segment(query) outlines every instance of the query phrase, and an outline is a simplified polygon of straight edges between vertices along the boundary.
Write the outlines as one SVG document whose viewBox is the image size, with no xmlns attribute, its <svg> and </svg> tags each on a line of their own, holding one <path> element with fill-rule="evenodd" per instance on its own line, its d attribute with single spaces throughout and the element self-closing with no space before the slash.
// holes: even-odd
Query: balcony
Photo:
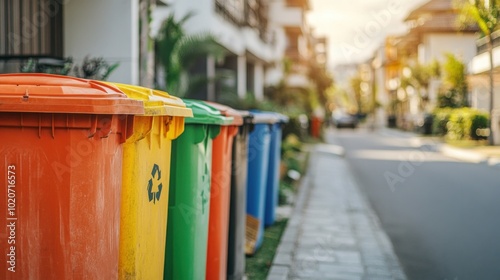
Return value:
<svg viewBox="0 0 500 280">
<path fill-rule="evenodd" d="M 478 26 L 469 26 L 463 29 L 461 29 L 457 22 L 458 15 L 454 13 L 440 13 L 438 14 L 433 14 L 426 17 L 423 16 L 415 20 L 409 22 L 410 27 L 412 30 L 412 32 L 424 33 L 429 32 L 474 32 L 478 31 Z"/>
<path fill-rule="evenodd" d="M 216 6 L 216 12 L 220 15 L 226 19 L 239 26 L 243 25 L 245 18 L 245 5 L 243 0 L 232 1 L 224 0 L 216 0 L 215 4 Z"/>
<path fill-rule="evenodd" d="M 490 68 L 490 63 L 489 59 L 487 42 L 488 42 L 486 37 L 482 37 L 476 41 L 477 53 L 471 62 L 470 66 L 470 70 L 469 70 L 471 74 L 477 74 L 486 73 Z M 493 65 L 496 72 L 500 66 L 500 31 L 495 31 L 497 32 L 492 33 L 493 41 Z"/>
<path fill-rule="evenodd" d="M 269 38 L 267 30 L 268 24 L 268 7 L 263 0 L 247 0 L 245 6 L 244 5 L 245 11 L 245 25 L 257 30 L 259 34 L 259 36 L 264 42 L 268 42 L 270 38 Z"/>
<path fill-rule="evenodd" d="M 275 4 L 270 6 L 270 17 L 272 21 L 282 26 L 289 27 L 294 27 L 301 30 L 305 24 L 305 11 L 302 7 L 294 6 L 287 6 L 280 4 Z"/>
<path fill-rule="evenodd" d="M 488 46 L 487 41 L 488 43 L 488 38 L 486 37 L 482 37 L 476 41 L 477 53 L 477 55 L 479 55 L 488 51 Z M 493 41 L 493 48 L 500 46 L 500 30 L 492 33 Z"/>
</svg>

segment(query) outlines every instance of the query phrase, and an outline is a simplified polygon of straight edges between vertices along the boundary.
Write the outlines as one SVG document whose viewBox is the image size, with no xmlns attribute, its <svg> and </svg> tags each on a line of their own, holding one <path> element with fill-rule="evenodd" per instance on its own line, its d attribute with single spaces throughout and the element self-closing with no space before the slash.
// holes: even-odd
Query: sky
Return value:
<svg viewBox="0 0 500 280">
<path fill-rule="evenodd" d="M 326 36 L 329 42 L 328 59 L 328 68 L 331 69 L 340 64 L 356 63 L 365 61 L 372 56 L 375 50 L 382 45 L 386 36 L 391 35 L 404 34 L 406 31 L 406 27 L 403 21 L 410 11 L 428 1 L 429 0 L 315 0 L 310 0 L 311 9 L 307 15 L 307 19 L 313 29 L 313 34 L 320 36 Z"/>
</svg>

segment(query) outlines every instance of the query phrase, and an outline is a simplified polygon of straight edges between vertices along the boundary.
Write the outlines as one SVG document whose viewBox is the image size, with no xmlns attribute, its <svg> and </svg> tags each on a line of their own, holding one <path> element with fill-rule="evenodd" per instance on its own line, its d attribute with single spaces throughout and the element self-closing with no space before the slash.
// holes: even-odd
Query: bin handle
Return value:
<svg viewBox="0 0 500 280">
<path fill-rule="evenodd" d="M 90 129 L 88 138 L 98 137 L 101 138 L 107 138 L 111 132 L 111 127 L 110 123 L 112 122 L 112 116 L 108 115 L 93 115 L 92 118 L 93 118 Z"/>
</svg>

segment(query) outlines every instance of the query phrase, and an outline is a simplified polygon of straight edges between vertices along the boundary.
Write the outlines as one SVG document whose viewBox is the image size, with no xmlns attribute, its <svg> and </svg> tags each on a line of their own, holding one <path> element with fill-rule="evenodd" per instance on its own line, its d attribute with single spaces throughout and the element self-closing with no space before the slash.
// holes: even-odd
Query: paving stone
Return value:
<svg viewBox="0 0 500 280">
<path fill-rule="evenodd" d="M 281 268 L 273 269 L 268 279 L 285 279 L 282 273 L 287 273 L 289 279 L 361 280 L 365 279 L 376 280 L 399 279 L 407 279 L 393 251 L 392 244 L 380 225 L 380 222 L 356 184 L 343 158 L 312 152 L 308 174 L 304 177 L 294 210 L 282 239 L 273 264 L 284 264 Z"/>
<path fill-rule="evenodd" d="M 282 253 L 285 254 L 290 254 L 294 251 L 296 246 L 295 242 L 291 242 L 281 241 L 277 250 L 276 254 Z"/>
<path fill-rule="evenodd" d="M 274 264 L 279 265 L 290 266 L 293 264 L 292 255 L 290 254 L 277 254 L 274 259 L 273 262 Z"/>
<path fill-rule="evenodd" d="M 379 276 L 383 276 L 388 277 L 392 276 L 392 272 L 386 267 L 376 266 L 367 266 L 366 269 L 367 275 Z"/>
<path fill-rule="evenodd" d="M 285 266 L 275 265 L 273 265 L 269 271 L 267 279 L 270 280 L 287 280 L 289 275 L 289 267 Z"/>
</svg>

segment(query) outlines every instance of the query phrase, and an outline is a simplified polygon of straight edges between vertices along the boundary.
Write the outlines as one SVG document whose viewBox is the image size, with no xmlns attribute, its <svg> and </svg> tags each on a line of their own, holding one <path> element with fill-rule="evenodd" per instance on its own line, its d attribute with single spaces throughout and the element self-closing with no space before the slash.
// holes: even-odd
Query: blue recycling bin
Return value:
<svg viewBox="0 0 500 280">
<path fill-rule="evenodd" d="M 278 117 L 273 113 L 268 113 L 257 111 L 251 111 L 254 118 L 254 130 L 249 134 L 247 185 L 247 205 L 245 253 L 252 256 L 262 244 L 263 239 L 264 225 L 265 201 L 266 187 L 269 163 L 269 157 L 271 138 L 271 130 L 273 125 L 279 121 Z"/>
<path fill-rule="evenodd" d="M 270 226 L 274 224 L 276 219 L 276 209 L 278 204 L 279 188 L 280 167 L 281 157 L 282 129 L 284 124 L 288 122 L 289 118 L 283 114 L 274 113 L 278 121 L 271 126 L 271 135 L 268 170 L 266 186 L 265 204 L 264 225 L 266 226 Z"/>
</svg>

